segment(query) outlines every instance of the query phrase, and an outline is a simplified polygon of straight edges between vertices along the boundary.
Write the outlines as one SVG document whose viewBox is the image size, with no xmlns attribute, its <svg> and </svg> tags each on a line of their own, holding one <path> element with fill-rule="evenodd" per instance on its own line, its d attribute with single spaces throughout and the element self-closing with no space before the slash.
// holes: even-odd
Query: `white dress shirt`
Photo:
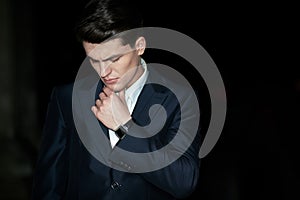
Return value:
<svg viewBox="0 0 300 200">
<path fill-rule="evenodd" d="M 125 89 L 125 98 L 129 112 L 132 114 L 138 98 L 147 79 L 148 75 L 149 71 L 148 73 L 146 62 L 142 59 L 141 60 L 141 65 L 144 69 L 144 71 L 140 78 L 129 87 L 130 88 Z M 114 131 L 109 129 L 109 135 L 112 148 L 116 145 L 119 140 Z"/>
</svg>

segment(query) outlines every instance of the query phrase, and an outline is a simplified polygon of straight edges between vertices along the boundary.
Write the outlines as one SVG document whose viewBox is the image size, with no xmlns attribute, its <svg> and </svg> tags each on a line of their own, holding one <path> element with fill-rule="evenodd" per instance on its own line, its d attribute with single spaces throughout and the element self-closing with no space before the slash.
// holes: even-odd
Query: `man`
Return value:
<svg viewBox="0 0 300 200">
<path fill-rule="evenodd" d="M 198 123 L 197 112 L 193 113 L 191 109 L 192 105 L 190 91 L 183 86 L 167 79 L 163 74 L 147 65 L 141 57 L 146 49 L 146 39 L 143 35 L 143 31 L 126 32 L 126 31 L 142 27 L 142 19 L 138 10 L 132 2 L 121 0 L 94 0 L 88 4 L 76 30 L 87 56 L 88 61 L 98 75 L 96 83 L 89 75 L 80 77 L 73 84 L 57 87 L 53 90 L 44 127 L 41 147 L 34 177 L 32 199 L 110 199 L 127 199 L 175 199 L 188 197 L 196 188 L 199 175 L 199 133 L 198 126 L 193 126 Z M 165 82 L 181 91 L 179 97 L 169 88 L 159 84 Z M 161 124 L 162 120 L 164 115 L 165 123 Z M 162 105 L 155 109 L 155 105 Z"/>
</svg>

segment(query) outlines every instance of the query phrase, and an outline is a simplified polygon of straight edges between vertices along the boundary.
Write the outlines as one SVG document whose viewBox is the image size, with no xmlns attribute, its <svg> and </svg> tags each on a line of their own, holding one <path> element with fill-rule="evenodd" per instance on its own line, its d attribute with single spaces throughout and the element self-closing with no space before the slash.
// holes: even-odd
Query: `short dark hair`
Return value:
<svg viewBox="0 0 300 200">
<path fill-rule="evenodd" d="M 82 15 L 75 28 L 77 38 L 80 42 L 84 41 L 92 43 L 100 43 L 122 32 L 132 29 L 139 28 L 143 26 L 143 22 L 142 15 L 139 11 L 137 4 L 134 0 L 91 0 L 85 7 L 84 11 Z M 123 41 L 123 43 L 132 43 L 127 41 Z M 125 39 L 122 37 L 123 40 Z"/>
</svg>

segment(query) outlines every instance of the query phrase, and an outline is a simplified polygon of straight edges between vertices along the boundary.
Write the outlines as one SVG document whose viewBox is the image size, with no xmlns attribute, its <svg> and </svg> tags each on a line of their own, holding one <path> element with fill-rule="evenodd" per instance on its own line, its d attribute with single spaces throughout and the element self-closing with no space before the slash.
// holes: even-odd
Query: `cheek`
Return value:
<svg viewBox="0 0 300 200">
<path fill-rule="evenodd" d="M 133 68 L 130 62 L 126 62 L 124 63 L 123 64 L 121 68 L 120 67 L 120 72 L 124 74 L 125 73 L 126 73 L 132 68 Z"/>
<path fill-rule="evenodd" d="M 120 60 L 119 65 L 118 63 L 119 69 L 118 67 L 119 71 L 119 72 L 126 73 L 127 71 L 137 67 L 138 63 L 138 59 L 134 56 L 133 55 L 129 55 L 129 56 L 124 57 L 124 59 Z"/>
<path fill-rule="evenodd" d="M 90 63 L 93 69 L 99 74 L 100 74 L 100 69 L 99 64 L 93 63 L 91 60 Z"/>
</svg>

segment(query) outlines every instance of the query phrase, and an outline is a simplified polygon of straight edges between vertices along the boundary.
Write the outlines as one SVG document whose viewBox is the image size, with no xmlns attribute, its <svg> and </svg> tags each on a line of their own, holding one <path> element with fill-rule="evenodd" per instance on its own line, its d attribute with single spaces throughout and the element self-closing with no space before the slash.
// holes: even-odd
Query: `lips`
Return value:
<svg viewBox="0 0 300 200">
<path fill-rule="evenodd" d="M 106 78 L 102 80 L 106 83 L 104 84 L 113 84 L 117 82 L 118 80 L 118 78 Z"/>
</svg>

